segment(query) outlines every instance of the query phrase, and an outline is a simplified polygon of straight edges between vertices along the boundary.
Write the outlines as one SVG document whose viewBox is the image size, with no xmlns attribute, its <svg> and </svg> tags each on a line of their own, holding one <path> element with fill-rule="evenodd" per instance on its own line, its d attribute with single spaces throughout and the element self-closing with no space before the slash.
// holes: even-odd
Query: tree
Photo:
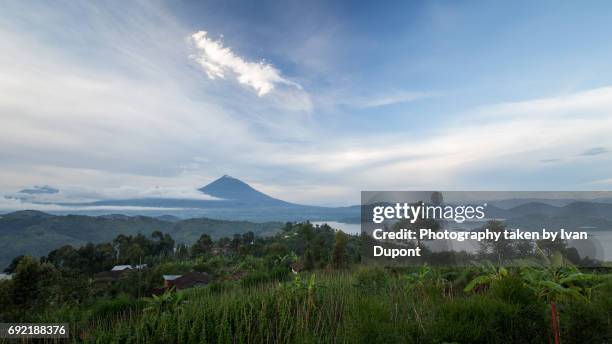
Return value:
<svg viewBox="0 0 612 344">
<path fill-rule="evenodd" d="M 309 249 L 308 248 L 305 252 L 304 257 L 304 269 L 307 270 L 311 270 L 314 268 L 315 264 L 313 255 L 311 250 Z"/>
<path fill-rule="evenodd" d="M 348 255 L 347 251 L 348 237 L 345 233 L 341 231 L 337 231 L 335 237 L 335 242 L 332 254 L 332 259 L 331 263 L 333 268 L 339 269 L 340 268 L 346 268 L 348 265 Z"/>
<path fill-rule="evenodd" d="M 431 194 L 430 198 L 433 205 L 438 206 L 443 204 L 443 196 L 441 192 L 436 191 Z"/>
<path fill-rule="evenodd" d="M 243 245 L 250 245 L 254 243 L 255 236 L 253 232 L 252 231 L 248 231 L 242 235 L 242 241 Z"/>
<path fill-rule="evenodd" d="M 200 256 L 205 254 L 208 253 L 213 245 L 213 242 L 211 238 L 208 234 L 202 234 L 198 240 L 194 244 L 191 249 L 191 252 L 192 256 Z"/>
<path fill-rule="evenodd" d="M 134 244 L 130 245 L 127 251 L 125 256 L 130 264 L 134 264 L 139 263 L 146 254 L 145 250 L 141 247 L 141 245 L 134 243 Z"/>
<path fill-rule="evenodd" d="M 10 264 L 4 271 L 4 272 L 8 274 L 12 274 L 14 272 L 18 265 L 22 258 L 23 260 L 24 256 L 25 255 L 19 255 L 12 260 Z"/>
<path fill-rule="evenodd" d="M 151 235 L 154 240 L 153 245 L 154 248 L 152 254 L 158 255 L 162 255 L 166 256 L 172 254 L 174 248 L 175 242 L 169 234 L 164 234 L 159 231 L 154 231 Z"/>
<path fill-rule="evenodd" d="M 553 241 L 549 240 L 537 240 L 536 244 L 544 255 L 550 260 L 555 254 L 559 253 L 563 254 L 567 248 L 567 244 L 565 240 L 557 240 Z"/>
<path fill-rule="evenodd" d="M 50 286 L 58 275 L 53 265 L 46 263 L 42 264 L 36 259 L 30 256 L 25 256 L 20 261 L 15 270 L 13 280 L 12 296 L 14 304 L 18 306 L 24 312 L 31 312 L 32 310 L 46 305 L 48 300 L 52 295 L 48 291 Z"/>
<path fill-rule="evenodd" d="M 315 234 L 314 230 L 314 226 L 310 223 L 308 222 L 304 224 L 301 224 L 298 231 L 299 235 L 305 239 L 306 243 L 310 243 L 312 240 Z"/>
<path fill-rule="evenodd" d="M 310 250 L 313 257 L 313 261 L 316 266 L 321 267 L 325 266 L 328 262 L 329 256 L 329 250 L 331 247 L 331 243 L 328 245 L 326 245 L 326 234 L 319 233 L 312 242 L 310 246 Z"/>
<path fill-rule="evenodd" d="M 512 258 L 514 251 L 512 240 L 505 240 L 503 234 L 506 229 L 506 227 L 503 222 L 496 220 L 491 220 L 486 223 L 482 230 L 488 228 L 490 232 L 501 233 L 502 234 L 499 240 L 489 239 L 491 240 L 484 240 L 479 243 L 480 247 L 481 253 L 486 254 L 491 254 L 496 258 L 498 265 L 500 265 Z"/>
<path fill-rule="evenodd" d="M 239 249 L 241 245 L 242 238 L 240 234 L 234 234 L 230 244 L 231 249 L 236 253 Z"/>
<path fill-rule="evenodd" d="M 439 220 L 434 219 L 430 218 L 423 218 L 419 217 L 413 223 L 413 219 L 402 219 L 397 222 L 393 225 L 393 231 L 399 231 L 403 229 L 406 229 L 418 232 L 419 229 L 424 228 L 430 229 L 433 232 L 438 232 L 441 227 Z M 421 241 L 417 235 L 417 247 L 421 246 Z"/>
<path fill-rule="evenodd" d="M 293 227 L 293 223 L 291 222 L 286 222 L 285 226 L 281 229 L 285 232 L 289 232 L 291 231 Z"/>
<path fill-rule="evenodd" d="M 268 255 L 275 256 L 282 256 L 287 255 L 290 251 L 285 245 L 279 242 L 273 242 L 266 247 L 266 252 Z"/>
<path fill-rule="evenodd" d="M 231 239 L 227 237 L 223 237 L 218 240 L 217 241 L 217 247 L 221 248 L 225 248 L 229 247 L 230 243 L 231 243 Z"/>
<path fill-rule="evenodd" d="M 177 247 L 175 255 L 177 259 L 184 259 L 188 258 L 190 254 L 189 251 L 190 251 L 188 247 L 184 244 L 179 244 Z"/>
<path fill-rule="evenodd" d="M 79 252 L 70 245 L 65 245 L 50 252 L 47 256 L 45 260 L 48 262 L 53 264 L 57 267 L 77 268 L 76 265 L 79 258 Z"/>
</svg>

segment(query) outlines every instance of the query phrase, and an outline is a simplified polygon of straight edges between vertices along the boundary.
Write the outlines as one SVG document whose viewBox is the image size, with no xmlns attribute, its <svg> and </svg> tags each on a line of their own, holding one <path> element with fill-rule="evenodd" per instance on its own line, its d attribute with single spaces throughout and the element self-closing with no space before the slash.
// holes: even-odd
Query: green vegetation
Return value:
<svg viewBox="0 0 612 344">
<path fill-rule="evenodd" d="M 257 223 L 242 221 L 232 221 L 197 218 L 175 221 L 167 221 L 157 218 L 142 216 L 111 215 L 107 216 L 90 216 L 76 215 L 56 216 L 36 211 L 20 211 L 0 216 L 0 270 L 8 265 L 14 257 L 25 254 L 36 256 L 43 256 L 52 250 L 64 245 L 81 246 L 90 243 L 100 243 L 112 241 L 117 235 L 133 236 L 138 234 L 149 235 L 155 231 L 159 231 L 170 234 L 176 242 L 191 245 L 204 233 L 215 239 L 236 234 L 240 234 L 250 231 L 260 236 L 274 234 L 282 227 L 282 223 L 277 222 Z"/>
<path fill-rule="evenodd" d="M 117 237 L 113 242 L 74 248 L 63 247 L 38 260 L 28 256 L 13 261 L 13 280 L 0 282 L 0 321 L 70 322 L 73 342 L 108 343 L 258 343 L 267 342 L 290 343 L 334 342 L 349 343 L 552 343 L 557 335 L 562 343 L 606 343 L 612 341 L 612 274 L 580 271 L 557 253 L 542 254 L 540 261 L 514 266 L 485 264 L 462 267 L 398 267 L 364 266 L 360 264 L 360 238 L 335 231 L 327 226 L 288 223 L 277 235 L 261 238 L 250 233 L 214 240 L 204 234 L 190 246 L 176 245 L 169 235 L 157 232 L 149 237 L 142 235 Z M 163 274 L 183 274 L 191 271 L 206 272 L 215 277 L 209 285 L 153 295 L 152 291 L 161 286 Z M 94 277 L 114 264 L 132 264 L 141 262 L 149 264 L 147 269 L 128 272 L 121 279 L 101 285 Z M 290 268 L 300 265 L 306 270 L 292 275 Z"/>
</svg>

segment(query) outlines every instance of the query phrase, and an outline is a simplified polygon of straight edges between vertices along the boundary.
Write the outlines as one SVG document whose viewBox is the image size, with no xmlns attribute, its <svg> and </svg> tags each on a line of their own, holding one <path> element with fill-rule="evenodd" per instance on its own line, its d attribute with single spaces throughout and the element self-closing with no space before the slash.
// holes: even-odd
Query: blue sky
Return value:
<svg viewBox="0 0 612 344">
<path fill-rule="evenodd" d="M 0 165 L 0 193 L 11 194 L 22 188 L 48 184 L 61 190 L 56 196 L 74 200 L 155 195 L 195 198 L 194 189 L 226 173 L 244 180 L 263 191 L 291 201 L 315 204 L 357 204 L 360 190 L 392 189 L 565 190 L 609 190 L 612 186 L 612 45 L 612 5 L 608 2 L 402 2 L 198 1 L 96 3 L 11 1 L 0 14 Z"/>
</svg>

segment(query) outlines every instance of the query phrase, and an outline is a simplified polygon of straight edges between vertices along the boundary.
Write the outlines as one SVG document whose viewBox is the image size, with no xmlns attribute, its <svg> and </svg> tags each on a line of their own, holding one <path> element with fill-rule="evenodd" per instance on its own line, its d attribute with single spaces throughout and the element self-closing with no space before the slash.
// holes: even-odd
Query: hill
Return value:
<svg viewBox="0 0 612 344">
<path fill-rule="evenodd" d="M 509 210 L 514 216 L 521 216 L 534 214 L 549 215 L 553 215 L 559 213 L 560 208 L 552 205 L 540 202 L 530 202 L 514 207 Z"/>
<path fill-rule="evenodd" d="M 95 216 L 75 215 L 55 216 L 41 212 L 28 210 L 10 213 L 0 217 L 0 268 L 8 265 L 13 258 L 22 254 L 29 254 L 37 256 L 45 255 L 51 250 L 66 245 L 80 246 L 90 242 L 94 243 L 112 241 L 118 234 L 131 235 L 139 233 L 149 235 L 156 230 L 171 234 L 178 242 L 192 244 L 204 233 L 209 234 L 214 239 L 239 233 L 240 234 L 251 231 L 259 235 L 272 234 L 281 228 L 282 224 L 278 222 L 257 223 L 242 221 L 215 220 L 207 218 L 196 218 L 185 220 L 170 221 L 153 217 L 116 215 L 108 216 Z"/>
</svg>

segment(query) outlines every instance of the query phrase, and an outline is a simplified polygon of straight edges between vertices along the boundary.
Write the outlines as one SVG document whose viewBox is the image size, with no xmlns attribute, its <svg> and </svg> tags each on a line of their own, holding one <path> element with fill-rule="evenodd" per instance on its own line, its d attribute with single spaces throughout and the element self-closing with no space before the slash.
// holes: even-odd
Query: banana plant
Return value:
<svg viewBox="0 0 612 344">
<path fill-rule="evenodd" d="M 488 288 L 493 282 L 501 280 L 508 276 L 508 270 L 500 265 L 496 266 L 489 262 L 488 261 L 485 265 L 481 265 L 481 269 L 482 273 L 474 278 L 468 283 L 464 289 L 465 293 L 475 291 L 477 287 L 481 287 Z"/>
<path fill-rule="evenodd" d="M 149 313 L 162 313 L 167 310 L 173 308 L 171 309 L 179 308 L 183 298 L 181 294 L 174 292 L 174 286 L 160 295 L 154 295 L 150 298 L 145 298 L 146 306 L 143 311 Z"/>
<path fill-rule="evenodd" d="M 415 285 L 424 286 L 425 282 L 433 278 L 434 273 L 431 268 L 426 265 L 424 265 L 419 268 L 419 271 L 410 273 L 405 276 L 406 281 L 410 284 Z"/>
<path fill-rule="evenodd" d="M 582 273 L 574 266 L 570 263 L 564 260 L 560 252 L 555 252 L 551 258 L 546 257 L 540 250 L 541 255 L 545 263 L 538 268 L 528 267 L 521 270 L 521 275 L 526 285 L 534 291 L 539 298 L 550 305 L 551 313 L 551 327 L 553 334 L 555 344 L 558 344 L 560 340 L 560 330 L 558 304 L 573 300 L 589 302 L 593 288 L 597 287 L 600 278 L 595 275 Z M 536 245 L 536 251 L 540 249 Z"/>
</svg>

